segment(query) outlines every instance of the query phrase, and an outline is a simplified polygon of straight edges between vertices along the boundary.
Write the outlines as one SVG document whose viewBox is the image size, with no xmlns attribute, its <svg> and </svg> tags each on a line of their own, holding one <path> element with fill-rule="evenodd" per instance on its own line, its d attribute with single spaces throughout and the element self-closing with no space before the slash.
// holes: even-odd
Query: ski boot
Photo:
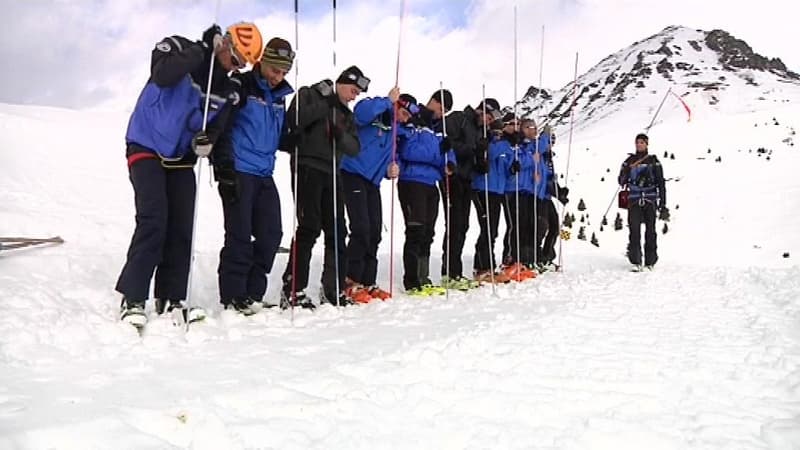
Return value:
<svg viewBox="0 0 800 450">
<path fill-rule="evenodd" d="M 311 300 L 305 293 L 304 291 L 297 291 L 295 294 L 295 299 L 296 301 L 295 306 L 305 309 L 314 310 L 316 307 Z M 281 309 L 289 309 L 291 306 L 291 293 L 281 290 L 280 306 Z"/>
<path fill-rule="evenodd" d="M 145 313 L 145 301 L 141 300 L 137 301 L 128 299 L 123 297 L 120 307 L 120 320 L 133 326 L 140 332 L 141 332 L 146 325 L 147 321 L 147 317 Z"/>
</svg>

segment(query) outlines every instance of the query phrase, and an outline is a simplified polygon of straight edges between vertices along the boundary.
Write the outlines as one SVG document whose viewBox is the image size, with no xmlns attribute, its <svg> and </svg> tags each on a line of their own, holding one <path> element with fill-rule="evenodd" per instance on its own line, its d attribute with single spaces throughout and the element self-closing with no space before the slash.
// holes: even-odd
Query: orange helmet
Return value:
<svg viewBox="0 0 800 450">
<path fill-rule="evenodd" d="M 228 27 L 227 32 L 235 48 L 245 59 L 249 63 L 253 65 L 260 60 L 263 47 L 263 42 L 261 34 L 258 28 L 254 23 L 246 22 L 239 22 Z"/>
</svg>

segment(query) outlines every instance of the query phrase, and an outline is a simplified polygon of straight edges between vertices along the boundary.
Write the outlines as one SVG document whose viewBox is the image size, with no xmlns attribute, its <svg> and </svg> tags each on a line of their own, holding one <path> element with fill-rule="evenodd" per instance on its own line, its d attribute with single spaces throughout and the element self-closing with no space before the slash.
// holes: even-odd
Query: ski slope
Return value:
<svg viewBox="0 0 800 450">
<path fill-rule="evenodd" d="M 338 310 L 327 305 L 314 312 L 268 310 L 248 318 L 218 308 L 216 268 L 223 232 L 219 200 L 203 165 L 193 301 L 209 309 L 211 317 L 185 334 L 167 319 L 152 320 L 143 338 L 116 319 L 120 295 L 112 291 L 133 229 L 133 198 L 123 154 L 126 113 L 0 105 L 0 235 L 63 236 L 64 245 L 0 253 L 0 449 L 255 449 L 360 448 L 527 449 L 800 449 L 800 238 L 800 182 L 795 174 L 800 162 L 798 149 L 783 142 L 800 124 L 797 106 L 723 115 L 699 107 L 691 123 L 670 107 L 651 133 L 651 150 L 663 160 L 668 183 L 668 202 L 673 216 L 668 234 L 659 234 L 660 260 L 654 273 L 629 274 L 624 254 L 626 231 L 613 232 L 614 207 L 602 232 L 599 223 L 616 187 L 613 180 L 634 136 L 650 118 L 622 114 L 574 135 L 569 171 L 570 212 L 582 197 L 588 212 L 587 237 L 596 231 L 600 248 L 576 239 L 578 221 L 563 246 L 565 270 L 522 283 L 422 300 L 398 294 L 393 300 Z M 292 234 L 287 155 L 280 155 L 277 177 L 283 205 L 284 246 Z M 395 230 L 395 292 L 399 291 L 403 226 L 398 209 Z M 567 132 L 558 129 L 557 170 L 566 171 Z M 275 300 L 286 255 L 279 256 L 270 279 L 269 298 Z M 474 214 L 463 262 L 469 271 L 477 232 Z M 309 293 L 317 294 L 322 247 L 314 256 Z M 382 243 L 381 280 L 388 282 L 389 229 Z M 438 274 L 443 223 L 439 223 L 430 270 Z M 385 185 L 384 208 L 388 228 L 390 187 Z M 769 162 L 755 152 L 759 146 L 772 150 Z M 675 154 L 675 160 L 662 158 L 664 150 Z"/>
</svg>

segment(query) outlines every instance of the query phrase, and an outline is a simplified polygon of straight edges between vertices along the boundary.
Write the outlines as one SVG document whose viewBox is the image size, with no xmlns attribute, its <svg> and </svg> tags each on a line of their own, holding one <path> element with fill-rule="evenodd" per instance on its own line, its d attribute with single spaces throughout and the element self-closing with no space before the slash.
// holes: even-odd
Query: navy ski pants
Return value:
<svg viewBox="0 0 800 450">
<path fill-rule="evenodd" d="M 136 226 L 127 254 L 127 259 L 115 288 L 128 299 L 136 301 L 145 300 L 149 297 L 151 279 L 155 270 L 154 298 L 185 300 L 189 269 L 195 196 L 195 176 L 192 168 L 164 168 L 158 158 L 146 158 L 133 163 L 128 169 L 135 196 Z"/>
</svg>

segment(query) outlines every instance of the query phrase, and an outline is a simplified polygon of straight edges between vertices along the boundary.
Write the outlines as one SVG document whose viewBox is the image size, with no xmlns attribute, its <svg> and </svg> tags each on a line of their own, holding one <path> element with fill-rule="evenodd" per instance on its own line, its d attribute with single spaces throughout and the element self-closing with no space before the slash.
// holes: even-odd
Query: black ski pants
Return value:
<svg viewBox="0 0 800 450">
<path fill-rule="evenodd" d="M 447 210 L 448 206 L 447 195 L 447 187 L 444 182 L 440 182 L 440 187 L 446 226 L 442 249 L 442 264 L 441 275 L 448 275 L 451 279 L 463 276 L 463 270 L 462 255 L 469 224 L 472 197 L 471 180 L 452 174 L 449 178 L 449 202 L 450 214 L 449 225 L 447 221 Z M 448 260 L 450 274 L 446 273 Z M 450 253 L 448 253 L 448 241 Z"/>
<path fill-rule="evenodd" d="M 336 292 L 336 245 L 338 249 L 339 288 L 341 292 L 345 288 L 344 281 L 347 270 L 345 248 L 346 234 L 341 177 L 337 177 L 337 200 L 334 206 L 333 196 L 333 175 L 324 171 L 299 164 L 297 175 L 297 221 L 296 240 L 291 244 L 297 248 L 291 250 L 289 260 L 283 276 L 283 291 L 288 294 L 292 291 L 292 277 L 294 261 L 296 257 L 296 278 L 294 287 L 298 292 L 307 289 L 312 251 L 320 232 L 324 232 L 324 255 L 322 283 L 326 299 L 336 299 L 339 293 Z M 338 228 L 334 231 L 334 207 L 337 215 Z"/>
<path fill-rule="evenodd" d="M 557 210 L 552 199 L 542 200 L 532 196 L 536 204 L 537 225 L 536 234 L 537 243 L 536 247 L 537 255 L 537 262 L 544 263 L 551 263 L 556 258 L 555 245 L 560 232 L 559 227 L 559 218 Z"/>
<path fill-rule="evenodd" d="M 655 203 L 644 200 L 629 204 L 628 213 L 629 236 L 628 255 L 631 264 L 641 264 L 642 259 L 641 238 L 641 225 L 645 224 L 644 261 L 644 265 L 653 265 L 658 261 L 657 250 L 656 211 Z"/>
<path fill-rule="evenodd" d="M 533 195 L 520 192 L 518 200 L 519 208 L 517 208 L 517 196 L 515 193 L 506 193 L 504 210 L 505 212 L 507 227 L 504 239 L 504 253 L 503 258 L 505 264 L 512 264 L 518 262 L 528 265 L 533 263 L 534 248 L 533 245 L 533 232 L 532 228 L 533 222 L 532 214 L 533 202 Z M 519 210 L 519 233 L 517 233 L 517 209 Z M 518 250 L 519 252 L 519 261 L 517 261 Z"/>
<path fill-rule="evenodd" d="M 432 282 L 429 277 L 430 249 L 433 241 L 438 210 L 439 194 L 435 186 L 422 183 L 401 180 L 398 184 L 398 195 L 403 213 L 405 224 L 405 240 L 403 252 L 404 273 L 403 277 L 404 289 L 410 290 Z"/>
<path fill-rule="evenodd" d="M 372 286 L 376 284 L 378 260 L 377 253 L 381 239 L 382 223 L 382 207 L 379 187 L 361 176 L 342 171 L 341 176 L 343 185 L 350 232 L 346 251 L 347 259 L 347 276 L 352 280 L 365 286 Z"/>
<path fill-rule="evenodd" d="M 473 191 L 472 195 L 476 210 L 480 229 L 480 234 L 475 246 L 475 254 L 474 258 L 473 269 L 476 273 L 496 268 L 494 250 L 494 244 L 498 234 L 498 227 L 501 210 L 501 206 L 504 202 L 504 195 L 488 193 L 488 206 L 486 203 L 486 195 L 484 191 Z M 489 223 L 487 229 L 487 213 L 489 216 Z"/>
</svg>

